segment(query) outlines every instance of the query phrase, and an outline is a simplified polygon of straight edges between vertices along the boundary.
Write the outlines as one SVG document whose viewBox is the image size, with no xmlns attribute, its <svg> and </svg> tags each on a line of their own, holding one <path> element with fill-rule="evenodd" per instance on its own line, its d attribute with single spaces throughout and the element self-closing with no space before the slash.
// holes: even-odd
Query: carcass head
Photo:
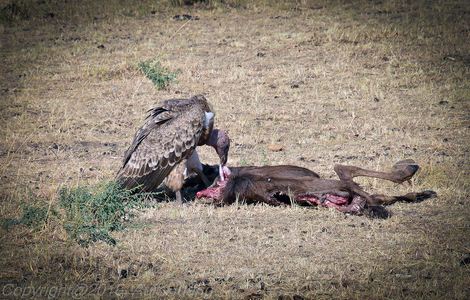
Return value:
<svg viewBox="0 0 470 300">
<path fill-rule="evenodd" d="M 210 187 L 205 189 L 198 192 L 197 191 L 196 197 L 199 198 L 207 198 L 212 199 L 215 201 L 221 201 L 223 197 L 223 193 L 226 186 L 228 180 L 230 176 L 231 172 L 229 168 L 225 166 L 221 167 L 223 175 L 221 177 L 219 174 L 219 179 Z"/>
</svg>

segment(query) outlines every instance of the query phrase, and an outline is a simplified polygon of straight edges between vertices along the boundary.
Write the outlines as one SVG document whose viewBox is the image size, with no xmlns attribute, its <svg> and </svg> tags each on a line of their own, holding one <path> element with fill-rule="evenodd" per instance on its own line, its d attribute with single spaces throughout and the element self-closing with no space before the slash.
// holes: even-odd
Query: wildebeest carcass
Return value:
<svg viewBox="0 0 470 300">
<path fill-rule="evenodd" d="M 418 193 L 414 192 L 401 196 L 390 196 L 379 194 L 369 194 L 352 180 L 359 176 L 378 178 L 387 180 L 397 183 L 402 183 L 409 180 L 420 168 L 413 160 L 408 159 L 397 162 L 388 173 L 369 170 L 354 166 L 335 165 L 334 169 L 340 180 L 328 179 L 323 179 L 316 173 L 305 168 L 289 165 L 251 167 L 224 167 L 225 180 L 217 180 L 211 187 L 197 192 L 196 197 L 211 199 L 214 204 L 230 204 L 236 201 L 244 201 L 248 203 L 266 203 L 272 205 L 286 205 L 293 204 L 332 207 L 344 213 L 359 214 L 367 214 L 372 217 L 379 217 L 384 218 L 390 215 L 382 205 L 388 205 L 398 201 L 411 202 L 418 202 L 436 196 L 435 192 L 428 190 Z"/>
</svg>

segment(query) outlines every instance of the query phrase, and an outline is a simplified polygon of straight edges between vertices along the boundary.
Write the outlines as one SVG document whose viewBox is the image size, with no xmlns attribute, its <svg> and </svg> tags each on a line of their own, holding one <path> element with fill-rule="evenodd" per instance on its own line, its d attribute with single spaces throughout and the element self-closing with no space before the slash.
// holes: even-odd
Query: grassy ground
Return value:
<svg viewBox="0 0 470 300">
<path fill-rule="evenodd" d="M 225 5 L 218 4 L 175 7 L 151 1 L 56 2 L 52 1 L 1 1 L 0 130 L 0 217 L 19 218 L 24 207 L 40 201 L 47 209 L 48 219 L 33 228 L 21 225 L 0 229 L 0 292 L 3 297 L 59 296 L 155 298 L 266 298 L 289 299 L 314 298 L 470 298 L 469 120 L 470 86 L 470 7 L 466 1 L 300 1 L 281 5 L 235 1 Z M 96 184 L 114 178 L 124 151 L 147 110 L 161 99 L 188 96 L 203 92 L 215 107 L 217 127 L 228 129 L 233 141 L 229 165 L 295 164 L 315 170 L 327 178 L 334 177 L 333 163 L 344 163 L 383 170 L 402 158 L 414 158 L 423 167 L 410 186 L 398 186 L 376 180 L 360 181 L 367 189 L 392 194 L 433 188 L 440 197 L 418 204 L 395 204 L 390 209 L 394 216 L 384 221 L 344 215 L 327 209 L 283 208 L 241 205 L 218 208 L 195 203 L 180 207 L 170 202 L 143 210 L 127 229 L 113 234 L 117 246 L 98 243 L 84 249 L 68 238 L 61 218 L 48 213 L 57 205 L 59 188 Z M 154 58 L 178 76 L 166 89 L 159 90 L 138 70 L 138 63 Z M 212 150 L 202 148 L 202 159 L 213 164 L 217 159 Z M 199 20 L 173 20 L 173 15 L 187 13 Z M 273 144 L 283 146 L 283 151 L 271 151 Z"/>
</svg>

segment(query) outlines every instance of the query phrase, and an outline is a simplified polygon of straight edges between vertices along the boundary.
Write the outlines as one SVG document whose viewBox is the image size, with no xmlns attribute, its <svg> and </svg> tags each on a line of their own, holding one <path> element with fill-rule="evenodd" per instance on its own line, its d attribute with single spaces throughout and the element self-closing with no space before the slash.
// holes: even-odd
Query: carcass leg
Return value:
<svg viewBox="0 0 470 300">
<path fill-rule="evenodd" d="M 407 181 L 418 171 L 419 167 L 414 160 L 408 159 L 397 162 L 392 168 L 391 172 L 385 172 L 375 171 L 364 169 L 354 166 L 339 165 L 335 165 L 334 169 L 337 174 L 341 180 L 350 181 L 355 177 L 362 176 L 383 179 L 391 181 L 397 183 L 402 183 L 405 181 Z"/>
<path fill-rule="evenodd" d="M 388 205 L 392 204 L 396 202 L 420 202 L 427 199 L 432 198 L 437 196 L 436 192 L 429 190 L 428 190 L 421 192 L 418 193 L 414 192 L 405 194 L 407 195 L 401 196 L 389 196 L 378 194 L 371 195 L 371 202 L 373 202 L 369 204 L 376 205 Z"/>
</svg>

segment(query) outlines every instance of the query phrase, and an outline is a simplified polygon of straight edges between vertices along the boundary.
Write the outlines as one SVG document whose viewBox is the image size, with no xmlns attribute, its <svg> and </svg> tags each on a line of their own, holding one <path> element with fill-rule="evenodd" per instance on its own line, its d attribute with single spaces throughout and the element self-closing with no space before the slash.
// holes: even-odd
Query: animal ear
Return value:
<svg viewBox="0 0 470 300">
<path fill-rule="evenodd" d="M 224 189 L 222 197 L 223 202 L 228 203 L 226 204 L 231 204 L 235 202 L 237 198 L 242 200 L 248 197 L 253 186 L 252 182 L 250 178 L 246 176 L 234 176 L 229 178 Z"/>
</svg>

